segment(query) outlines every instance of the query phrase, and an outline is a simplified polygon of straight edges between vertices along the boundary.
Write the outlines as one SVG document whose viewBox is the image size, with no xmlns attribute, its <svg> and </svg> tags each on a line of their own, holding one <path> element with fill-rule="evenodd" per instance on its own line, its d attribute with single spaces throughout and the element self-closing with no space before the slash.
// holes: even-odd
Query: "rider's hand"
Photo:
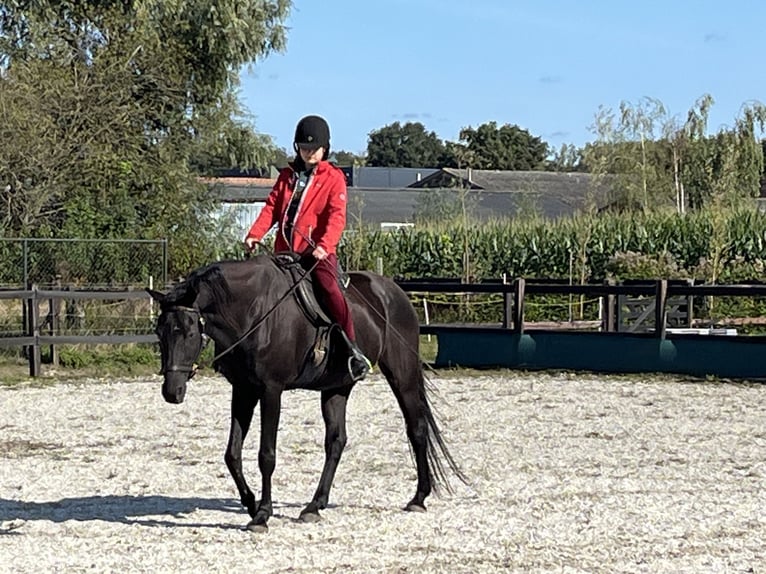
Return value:
<svg viewBox="0 0 766 574">
<path fill-rule="evenodd" d="M 258 243 L 258 241 L 253 237 L 247 237 L 244 243 L 246 250 L 252 252 L 255 248 L 255 247 Z"/>
<path fill-rule="evenodd" d="M 321 246 L 317 246 L 313 251 L 312 254 L 314 258 L 318 260 L 322 260 L 328 257 L 328 253 Z"/>
</svg>

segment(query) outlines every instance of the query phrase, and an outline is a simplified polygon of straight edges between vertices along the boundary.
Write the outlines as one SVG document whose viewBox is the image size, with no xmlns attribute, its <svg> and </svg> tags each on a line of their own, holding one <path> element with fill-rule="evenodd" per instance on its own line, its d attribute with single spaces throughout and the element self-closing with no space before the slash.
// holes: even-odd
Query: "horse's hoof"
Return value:
<svg viewBox="0 0 766 574">
<path fill-rule="evenodd" d="M 321 521 L 321 517 L 318 512 L 304 512 L 306 513 L 301 513 L 299 517 L 299 521 L 306 523 L 316 523 Z"/>
<path fill-rule="evenodd" d="M 255 533 L 264 533 L 268 532 L 268 527 L 267 523 L 263 522 L 256 522 L 255 520 L 251 520 L 246 526 L 246 530 Z"/>
<path fill-rule="evenodd" d="M 410 512 L 425 513 L 426 509 L 424 505 L 417 504 L 413 503 L 409 503 L 404 509 L 406 511 Z"/>
</svg>

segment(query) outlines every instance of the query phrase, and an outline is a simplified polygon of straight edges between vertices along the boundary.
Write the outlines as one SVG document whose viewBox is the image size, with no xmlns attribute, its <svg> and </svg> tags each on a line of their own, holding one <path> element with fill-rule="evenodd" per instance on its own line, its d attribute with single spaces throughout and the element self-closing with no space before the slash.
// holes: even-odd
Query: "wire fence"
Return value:
<svg viewBox="0 0 766 574">
<path fill-rule="evenodd" d="M 132 288 L 167 284 L 168 266 L 168 249 L 166 240 L 102 239 L 0 238 L 0 288 L 30 288 L 33 284 L 43 288 Z"/>
</svg>

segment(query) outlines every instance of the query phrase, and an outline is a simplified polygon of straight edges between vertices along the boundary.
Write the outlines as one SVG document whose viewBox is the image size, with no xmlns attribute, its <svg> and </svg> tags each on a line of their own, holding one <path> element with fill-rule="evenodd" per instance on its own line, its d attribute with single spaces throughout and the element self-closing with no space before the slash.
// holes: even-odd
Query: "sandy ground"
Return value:
<svg viewBox="0 0 766 574">
<path fill-rule="evenodd" d="M 400 509 L 414 494 L 415 476 L 398 407 L 384 380 L 376 375 L 355 389 L 349 409 L 349 442 L 336 479 L 330 505 L 317 525 L 294 521 L 315 488 L 322 462 L 323 429 L 317 394 L 299 390 L 285 396 L 274 485 L 275 511 L 268 534 L 253 534 L 242 529 L 248 520 L 223 462 L 229 415 L 229 385 L 217 376 L 194 379 L 183 406 L 163 403 L 157 378 L 131 381 L 100 381 L 0 388 L 0 572 L 497 572 L 766 573 L 766 386 L 658 378 L 565 375 L 508 373 L 434 378 L 439 395 L 435 402 L 448 443 L 471 481 L 470 487 L 455 483 L 456 494 L 430 497 L 427 514 L 407 513 Z M 246 441 L 245 470 L 256 493 L 260 487 L 255 434 Z"/>
</svg>

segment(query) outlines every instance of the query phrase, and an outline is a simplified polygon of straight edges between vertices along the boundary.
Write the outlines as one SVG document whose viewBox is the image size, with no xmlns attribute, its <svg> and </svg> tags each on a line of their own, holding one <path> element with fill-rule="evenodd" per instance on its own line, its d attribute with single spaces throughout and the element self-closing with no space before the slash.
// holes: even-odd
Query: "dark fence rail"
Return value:
<svg viewBox="0 0 766 574">
<path fill-rule="evenodd" d="M 158 340 L 154 333 L 86 335 L 56 334 L 57 316 L 54 309 L 60 308 L 60 302 L 66 300 L 98 300 L 103 301 L 150 300 L 149 295 L 143 290 L 112 291 L 76 290 L 53 290 L 39 289 L 34 286 L 30 289 L 18 290 L 0 290 L 0 300 L 22 300 L 24 335 L 20 336 L 0 337 L 0 347 L 25 347 L 29 362 L 30 376 L 35 377 L 41 374 L 41 347 L 50 345 L 54 355 L 56 345 L 73 344 L 114 344 L 137 343 L 153 343 Z M 40 307 L 44 302 L 49 304 L 49 321 L 52 333 L 47 335 L 42 331 Z"/>
<path fill-rule="evenodd" d="M 498 282 L 462 283 L 458 279 L 420 280 L 401 280 L 396 282 L 408 293 L 469 293 L 501 294 L 503 298 L 503 316 L 498 327 L 522 334 L 525 329 L 525 298 L 532 294 L 582 295 L 601 298 L 602 317 L 600 331 L 616 332 L 618 327 L 617 314 L 618 297 L 624 295 L 653 297 L 654 336 L 664 340 L 667 332 L 668 299 L 673 296 L 766 297 L 766 285 L 690 285 L 660 280 L 647 284 L 598 284 L 576 285 L 519 278 L 509 283 Z M 45 334 L 41 328 L 40 304 L 48 302 L 51 316 L 59 303 L 65 300 L 121 300 L 150 299 L 143 290 L 124 291 L 88 290 L 53 290 L 33 288 L 29 289 L 0 291 L 0 300 L 22 300 L 25 330 L 22 336 L 0 337 L 0 347 L 27 347 L 31 376 L 39 376 L 41 368 L 41 346 L 69 344 L 101 344 L 154 343 L 157 339 L 153 333 L 93 335 L 57 335 L 54 328 L 50 334 Z M 488 329 L 488 325 L 441 324 L 425 324 L 420 326 L 423 334 L 437 334 L 450 330 Z"/>
<path fill-rule="evenodd" d="M 617 284 L 610 283 L 578 285 L 518 278 L 508 283 L 497 282 L 463 283 L 458 280 L 402 280 L 397 282 L 407 293 L 498 294 L 503 295 L 503 315 L 500 327 L 520 333 L 524 332 L 525 304 L 528 295 L 578 295 L 601 298 L 600 306 L 603 311 L 600 331 L 615 332 L 620 328 L 620 305 L 624 304 L 627 296 L 644 296 L 652 299 L 652 304 L 656 336 L 662 338 L 666 336 L 668 309 L 670 298 L 685 297 L 689 298 L 710 296 L 719 297 L 766 297 L 766 284 L 712 285 L 699 285 L 662 279 L 653 282 Z M 441 330 L 455 328 L 472 328 L 468 326 L 443 325 L 423 325 L 422 332 L 436 334 Z"/>
</svg>

